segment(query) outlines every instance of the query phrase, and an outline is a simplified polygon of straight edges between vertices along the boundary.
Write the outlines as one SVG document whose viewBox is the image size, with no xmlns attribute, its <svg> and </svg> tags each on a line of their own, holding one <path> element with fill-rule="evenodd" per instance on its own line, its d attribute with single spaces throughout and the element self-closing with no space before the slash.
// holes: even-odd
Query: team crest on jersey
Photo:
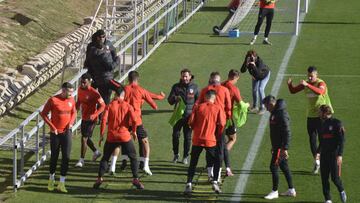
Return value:
<svg viewBox="0 0 360 203">
<path fill-rule="evenodd" d="M 332 131 L 333 130 L 333 126 L 329 126 L 329 131 Z"/>
<path fill-rule="evenodd" d="M 193 89 L 189 89 L 190 94 L 193 94 L 194 92 L 194 90 Z"/>
<path fill-rule="evenodd" d="M 71 108 L 72 107 L 72 103 L 70 102 L 68 102 L 68 106 Z"/>
<path fill-rule="evenodd" d="M 87 94 L 86 99 L 87 100 L 90 98 Z"/>
</svg>

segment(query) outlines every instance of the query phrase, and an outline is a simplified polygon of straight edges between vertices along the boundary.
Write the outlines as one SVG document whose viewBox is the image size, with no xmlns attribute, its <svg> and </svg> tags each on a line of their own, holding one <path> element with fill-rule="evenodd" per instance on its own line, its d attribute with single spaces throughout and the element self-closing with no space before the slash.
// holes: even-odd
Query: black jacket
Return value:
<svg viewBox="0 0 360 203">
<path fill-rule="evenodd" d="M 181 96 L 186 106 L 186 108 L 183 117 L 186 117 L 190 115 L 192 111 L 192 109 L 199 95 L 198 87 L 195 83 L 191 82 L 189 84 L 185 84 L 181 82 L 180 82 L 173 85 L 170 93 L 168 97 L 168 101 L 170 105 L 172 105 L 176 104 L 176 96 Z"/>
<path fill-rule="evenodd" d="M 262 59 L 259 57 L 258 56 L 255 62 L 256 66 L 255 66 L 251 64 L 247 65 L 247 56 L 244 61 L 240 71 L 242 73 L 246 72 L 247 69 L 251 75 L 256 79 L 254 80 L 261 80 L 265 78 L 269 73 L 270 70 L 268 66 L 264 64 Z"/>
<path fill-rule="evenodd" d="M 272 111 L 269 119 L 270 123 L 270 135 L 272 147 L 273 151 L 280 148 L 288 150 L 290 141 L 291 136 L 290 127 L 290 118 L 288 113 L 286 110 L 286 105 L 284 100 L 280 99 L 278 99 L 275 106 L 274 110 Z"/>
<path fill-rule="evenodd" d="M 320 143 L 318 149 L 318 153 L 325 154 L 334 154 L 338 156 L 342 156 L 343 152 L 344 145 L 345 139 L 344 128 L 339 120 L 334 118 L 330 118 L 323 121 L 321 121 L 321 124 L 319 130 Z"/>
</svg>

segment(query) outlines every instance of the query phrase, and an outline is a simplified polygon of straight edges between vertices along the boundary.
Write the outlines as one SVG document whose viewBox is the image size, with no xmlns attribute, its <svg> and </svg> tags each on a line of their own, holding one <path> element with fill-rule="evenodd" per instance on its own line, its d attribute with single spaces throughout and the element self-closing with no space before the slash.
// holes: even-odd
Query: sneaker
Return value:
<svg viewBox="0 0 360 203">
<path fill-rule="evenodd" d="M 256 39 L 254 38 L 250 41 L 249 45 L 254 45 L 256 41 Z"/>
<path fill-rule="evenodd" d="M 262 115 L 267 111 L 265 109 L 261 109 L 257 112 L 258 115 Z"/>
<path fill-rule="evenodd" d="M 229 11 L 231 13 L 235 13 L 236 12 L 236 8 L 230 8 Z"/>
<path fill-rule="evenodd" d="M 226 174 L 224 174 L 228 177 L 234 176 L 234 175 L 231 170 L 230 167 L 227 171 L 226 169 Z"/>
<path fill-rule="evenodd" d="M 248 110 L 252 113 L 258 113 L 259 109 L 256 107 L 252 107 Z"/>
<path fill-rule="evenodd" d="M 48 191 L 54 191 L 55 187 L 55 180 L 53 180 L 49 179 L 48 184 Z"/>
<path fill-rule="evenodd" d="M 263 44 L 270 45 L 272 45 L 272 43 L 268 40 L 264 39 L 263 42 Z"/>
<path fill-rule="evenodd" d="M 189 156 L 185 156 L 187 157 L 184 157 L 182 163 L 186 165 L 188 164 L 189 160 Z"/>
<path fill-rule="evenodd" d="M 320 164 L 319 164 L 315 162 L 313 172 L 313 174 L 318 174 L 320 170 Z"/>
<path fill-rule="evenodd" d="M 186 195 L 188 195 L 192 193 L 192 187 L 191 183 L 187 183 L 185 188 L 184 193 Z"/>
<path fill-rule="evenodd" d="M 220 194 L 222 192 L 217 181 L 214 181 L 212 185 L 212 188 L 216 194 Z"/>
<path fill-rule="evenodd" d="M 279 196 L 278 191 L 271 191 L 268 195 L 264 197 L 264 198 L 269 200 L 278 198 Z"/>
<path fill-rule="evenodd" d="M 63 193 L 67 193 L 68 192 L 65 186 L 65 183 L 63 182 L 59 182 L 58 187 L 57 185 L 57 190 Z"/>
<path fill-rule="evenodd" d="M 288 189 L 287 191 L 280 194 L 282 196 L 296 197 L 296 192 L 294 188 L 290 188 L 292 189 Z"/>
<path fill-rule="evenodd" d="M 76 164 L 75 167 L 80 168 L 82 168 L 84 165 L 84 161 L 83 160 L 79 160 Z"/>
<path fill-rule="evenodd" d="M 332 203 L 332 201 L 330 200 L 326 200 L 325 203 Z"/>
<path fill-rule="evenodd" d="M 145 162 L 141 161 L 139 163 L 139 169 L 142 170 L 144 169 L 144 163 Z"/>
<path fill-rule="evenodd" d="M 138 178 L 134 178 L 132 182 L 132 185 L 136 187 L 136 189 L 144 189 L 144 185 L 140 182 Z"/>
<path fill-rule="evenodd" d="M 213 176 L 208 176 L 208 181 L 209 183 L 213 182 Z"/>
<path fill-rule="evenodd" d="M 92 159 L 92 161 L 96 161 L 99 157 L 101 157 L 102 154 L 99 152 L 98 153 L 94 153 Z"/>
<path fill-rule="evenodd" d="M 172 161 L 173 163 L 177 163 L 179 159 L 179 154 L 175 154 Z"/>
<path fill-rule="evenodd" d="M 345 191 L 341 191 L 343 192 L 340 192 L 340 196 L 342 203 L 345 203 L 347 199 L 347 195 L 346 195 Z"/>
<path fill-rule="evenodd" d="M 127 161 L 125 158 L 124 161 L 123 159 L 120 167 L 120 170 L 125 170 L 125 169 L 127 166 Z"/>
<path fill-rule="evenodd" d="M 93 188 L 95 189 L 99 189 L 100 185 L 105 181 L 101 178 L 100 179 L 96 179 L 98 180 L 94 183 Z"/>
<path fill-rule="evenodd" d="M 147 175 L 151 176 L 152 174 L 152 173 L 149 167 L 147 166 L 148 167 L 144 167 L 144 171 Z"/>
</svg>

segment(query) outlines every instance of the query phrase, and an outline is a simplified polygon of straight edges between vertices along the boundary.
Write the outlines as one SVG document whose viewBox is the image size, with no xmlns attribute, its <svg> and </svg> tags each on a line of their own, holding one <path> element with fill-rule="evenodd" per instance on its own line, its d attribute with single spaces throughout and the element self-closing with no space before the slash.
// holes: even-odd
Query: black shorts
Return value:
<svg viewBox="0 0 360 203">
<path fill-rule="evenodd" d="M 91 138 L 91 137 L 93 133 L 94 127 L 95 129 L 95 123 L 96 125 L 95 121 L 87 120 L 82 120 L 81 125 L 81 131 L 82 137 L 86 137 Z"/>
<path fill-rule="evenodd" d="M 142 126 L 144 125 L 139 125 L 136 130 L 138 139 L 143 139 L 148 137 L 148 135 L 144 127 Z M 131 131 L 132 127 L 129 127 L 129 131 Z"/>
</svg>

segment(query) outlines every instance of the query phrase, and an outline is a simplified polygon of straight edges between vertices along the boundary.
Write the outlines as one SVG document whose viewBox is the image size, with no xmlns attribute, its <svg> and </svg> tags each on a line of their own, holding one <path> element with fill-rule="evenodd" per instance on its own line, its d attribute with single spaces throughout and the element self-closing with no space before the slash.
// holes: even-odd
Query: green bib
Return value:
<svg viewBox="0 0 360 203">
<path fill-rule="evenodd" d="M 186 106 L 183 100 L 181 99 L 176 105 L 176 106 L 172 115 L 168 122 L 173 128 L 175 124 L 181 119 L 183 114 L 184 114 Z"/>
<path fill-rule="evenodd" d="M 307 117 L 319 117 L 319 112 L 318 112 L 321 105 L 325 104 L 331 107 L 332 111 L 332 113 L 334 113 L 333 108 L 331 104 L 330 98 L 328 94 L 328 88 L 326 87 L 324 95 L 319 95 L 315 93 L 311 90 L 310 89 L 305 87 L 304 91 L 308 101 Z M 320 79 L 316 79 L 318 80 L 313 84 L 314 86 L 318 87 L 319 83 L 324 82 L 324 81 Z"/>
</svg>

